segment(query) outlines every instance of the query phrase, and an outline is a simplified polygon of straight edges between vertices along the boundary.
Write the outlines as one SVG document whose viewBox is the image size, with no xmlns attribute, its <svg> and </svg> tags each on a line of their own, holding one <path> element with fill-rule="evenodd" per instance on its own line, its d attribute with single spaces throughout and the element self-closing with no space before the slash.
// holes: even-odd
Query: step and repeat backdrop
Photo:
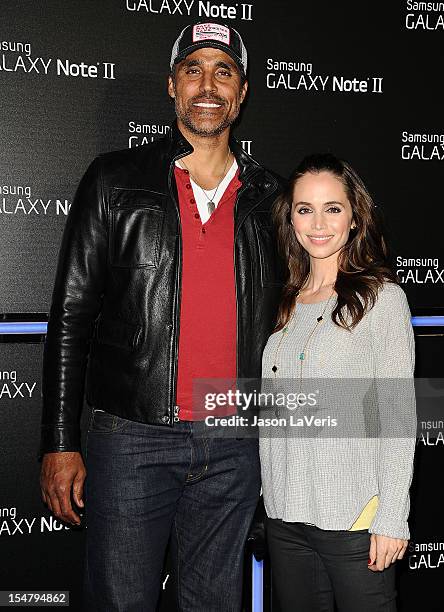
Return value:
<svg viewBox="0 0 444 612">
<path fill-rule="evenodd" d="M 178 33 L 188 22 L 217 20 L 231 24 L 242 34 L 249 53 L 249 94 L 235 132 L 245 149 L 268 167 L 287 176 L 305 154 L 328 150 L 348 160 L 363 176 L 384 216 L 395 268 L 415 315 L 443 315 L 444 302 L 444 202 L 443 187 L 444 149 L 443 92 L 444 2 L 351 2 L 332 3 L 272 0 L 235 1 L 167 0 L 2 0 L 0 7 L 0 312 L 3 321 L 43 320 L 49 308 L 60 238 L 78 181 L 93 157 L 106 151 L 141 146 L 167 134 L 175 112 L 166 90 L 171 48 Z M 52 518 L 40 501 L 37 457 L 39 438 L 42 336 L 0 336 L 0 590 L 70 590 L 70 609 L 81 611 L 82 558 L 85 530 L 68 528 Z M 398 563 L 400 611 L 409 612 L 421 607 L 430 612 L 444 609 L 444 524 L 438 502 L 444 468 L 444 415 L 434 426 L 424 421 L 418 440 L 415 476 L 412 491 L 411 540 L 405 561 Z M 417 328 L 417 375 L 437 379 L 442 376 L 443 336 L 437 328 Z M 264 609 L 276 611 L 269 579 L 269 566 L 264 564 Z M 174 611 L 170 576 L 166 568 L 161 610 Z M 251 578 L 246 571 L 245 610 L 256 609 L 249 595 Z"/>
</svg>

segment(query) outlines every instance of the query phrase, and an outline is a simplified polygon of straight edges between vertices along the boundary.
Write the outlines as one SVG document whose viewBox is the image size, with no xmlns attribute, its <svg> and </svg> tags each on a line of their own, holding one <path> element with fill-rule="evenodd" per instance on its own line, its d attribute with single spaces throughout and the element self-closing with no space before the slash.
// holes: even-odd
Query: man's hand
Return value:
<svg viewBox="0 0 444 612">
<path fill-rule="evenodd" d="M 372 571 L 382 571 L 387 568 L 398 559 L 402 559 L 406 550 L 408 544 L 408 540 L 398 539 L 381 535 L 371 534 L 368 569 Z"/>
<path fill-rule="evenodd" d="M 52 452 L 44 454 L 42 462 L 40 481 L 42 496 L 44 502 L 58 519 L 76 525 L 80 525 L 80 517 L 74 512 L 71 502 L 71 489 L 75 504 L 80 508 L 84 508 L 83 497 L 83 488 L 86 475 L 86 471 L 80 452 Z"/>
</svg>

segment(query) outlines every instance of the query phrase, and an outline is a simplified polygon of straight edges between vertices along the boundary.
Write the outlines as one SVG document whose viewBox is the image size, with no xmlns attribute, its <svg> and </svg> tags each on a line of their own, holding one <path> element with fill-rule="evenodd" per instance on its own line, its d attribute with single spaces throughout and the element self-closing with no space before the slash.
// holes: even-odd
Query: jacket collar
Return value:
<svg viewBox="0 0 444 612">
<path fill-rule="evenodd" d="M 235 157 L 239 167 L 239 179 L 242 183 L 236 207 L 235 220 L 235 236 L 245 219 L 250 213 L 255 208 L 266 198 L 271 195 L 276 191 L 278 186 L 276 181 L 270 174 L 265 171 L 263 167 L 244 151 L 240 143 L 231 135 L 229 141 L 229 145 Z M 168 159 L 169 157 L 168 171 L 172 172 L 172 166 L 175 160 L 190 154 L 193 150 L 192 146 L 180 131 L 175 120 L 172 125 L 168 136 L 169 140 Z"/>
<path fill-rule="evenodd" d="M 140 149 L 144 152 L 138 165 L 138 173 L 142 186 L 158 193 L 165 194 L 169 192 L 168 182 L 174 170 L 174 161 L 193 152 L 193 148 L 178 128 L 176 120 L 174 121 L 167 136 L 153 148 L 150 144 Z M 228 144 L 236 158 L 239 168 L 239 179 L 242 183 L 237 204 L 237 221 L 242 222 L 252 209 L 277 189 L 277 184 L 274 178 L 263 167 L 244 151 L 241 145 L 232 135 Z M 150 172 L 145 172 L 148 165 Z M 174 185 L 172 187 L 174 193 Z"/>
<path fill-rule="evenodd" d="M 229 146 L 235 157 L 239 167 L 239 180 L 244 181 L 254 173 L 261 170 L 261 166 L 250 156 L 244 151 L 240 143 L 230 134 Z M 170 129 L 168 137 L 169 143 L 168 155 L 171 165 L 175 160 L 188 155 L 194 151 L 193 147 L 181 132 L 177 125 L 177 121 L 174 121 Z"/>
<path fill-rule="evenodd" d="M 176 120 L 171 124 L 167 139 L 168 137 L 168 143 L 167 156 L 171 165 L 175 160 L 190 154 L 194 150 L 192 146 L 183 135 L 179 129 Z"/>
</svg>

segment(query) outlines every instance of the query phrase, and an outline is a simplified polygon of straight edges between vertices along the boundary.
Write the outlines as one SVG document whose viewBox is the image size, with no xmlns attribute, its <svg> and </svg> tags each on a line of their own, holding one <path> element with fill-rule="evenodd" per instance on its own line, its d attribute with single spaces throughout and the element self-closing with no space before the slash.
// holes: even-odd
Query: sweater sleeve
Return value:
<svg viewBox="0 0 444 612">
<path fill-rule="evenodd" d="M 378 296 L 377 302 L 369 314 L 373 348 L 380 428 L 378 443 L 378 461 L 377 468 L 379 491 L 379 503 L 377 512 L 369 529 L 370 533 L 408 540 L 410 536 L 407 521 L 410 507 L 409 490 L 411 484 L 416 437 L 416 407 L 414 383 L 415 348 L 410 309 L 404 292 L 399 285 L 392 283 L 385 283 Z"/>
</svg>

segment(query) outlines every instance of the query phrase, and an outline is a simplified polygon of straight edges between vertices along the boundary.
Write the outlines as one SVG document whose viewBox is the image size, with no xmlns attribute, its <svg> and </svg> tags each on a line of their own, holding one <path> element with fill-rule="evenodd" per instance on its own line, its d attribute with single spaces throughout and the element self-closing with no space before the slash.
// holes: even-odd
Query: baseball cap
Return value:
<svg viewBox="0 0 444 612">
<path fill-rule="evenodd" d="M 246 76 L 247 66 L 247 51 L 240 35 L 235 29 L 226 25 L 212 22 L 202 22 L 195 24 L 186 26 L 181 32 L 173 45 L 170 64 L 171 71 L 174 65 L 184 59 L 187 55 L 200 48 L 210 47 L 219 49 L 225 52 L 235 61 L 243 76 Z"/>
</svg>

